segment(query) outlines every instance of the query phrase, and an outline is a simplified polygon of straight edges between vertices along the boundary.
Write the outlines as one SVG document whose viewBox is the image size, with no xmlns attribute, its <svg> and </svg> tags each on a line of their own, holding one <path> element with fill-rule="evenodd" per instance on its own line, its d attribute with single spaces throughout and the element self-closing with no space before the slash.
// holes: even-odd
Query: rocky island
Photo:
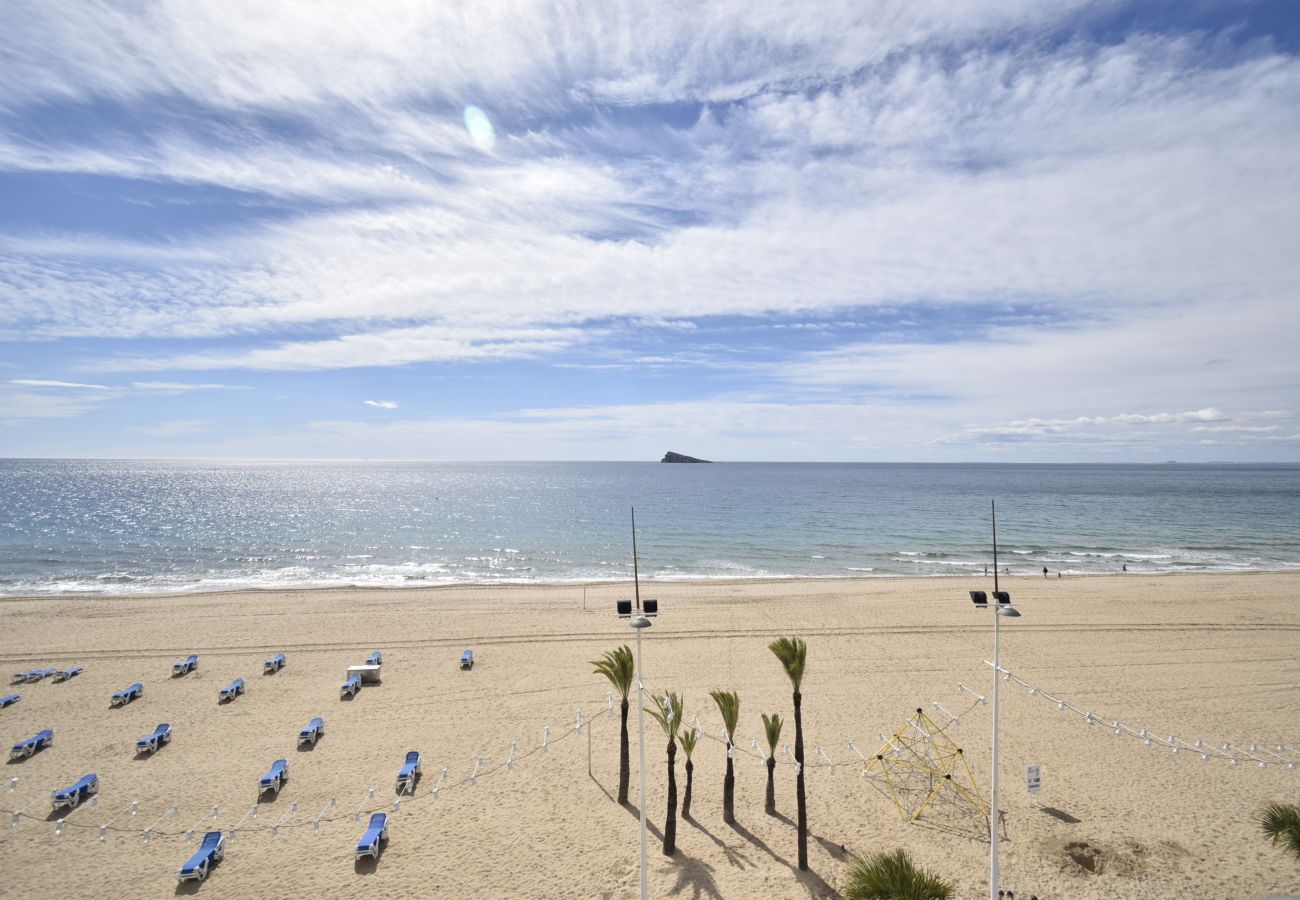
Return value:
<svg viewBox="0 0 1300 900">
<path fill-rule="evenodd" d="M 710 460 L 701 459 L 677 453 L 672 451 L 668 451 L 661 460 L 661 463 L 710 463 Z"/>
</svg>

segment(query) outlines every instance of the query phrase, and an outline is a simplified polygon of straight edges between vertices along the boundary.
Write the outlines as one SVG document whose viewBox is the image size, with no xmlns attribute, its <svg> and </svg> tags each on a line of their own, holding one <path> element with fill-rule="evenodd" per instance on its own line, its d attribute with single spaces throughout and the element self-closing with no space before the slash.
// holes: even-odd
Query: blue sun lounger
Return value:
<svg viewBox="0 0 1300 900">
<path fill-rule="evenodd" d="M 218 831 L 206 832 L 200 846 L 190 859 L 181 867 L 178 873 L 178 878 L 181 883 L 190 880 L 204 881 L 209 874 L 212 866 L 224 857 L 224 838 L 222 832 Z"/>
<path fill-rule="evenodd" d="M 381 843 L 388 841 L 387 813 L 377 812 L 372 815 L 367 829 L 356 846 L 356 860 L 366 856 L 378 859 L 381 849 Z"/>
<path fill-rule="evenodd" d="M 172 676 L 183 676 L 193 671 L 197 668 L 199 660 L 199 655 L 193 654 L 183 660 L 173 664 L 172 671 Z"/>
<path fill-rule="evenodd" d="M 269 791 L 278 794 L 287 778 L 287 759 L 282 758 L 275 761 L 271 766 L 266 775 L 262 776 L 259 783 L 259 795 Z"/>
<path fill-rule="evenodd" d="M 11 760 L 17 760 L 29 758 L 37 752 L 49 746 L 52 742 L 54 734 L 53 729 L 44 729 L 32 737 L 15 744 L 11 750 L 10 756 Z"/>
<path fill-rule="evenodd" d="M 2 708 L 15 704 L 21 699 L 21 694 L 13 693 L 0 698 L 0 708 Z"/>
<path fill-rule="evenodd" d="M 417 782 L 422 772 L 422 758 L 419 750 L 411 750 L 406 754 L 405 761 L 397 776 L 396 785 L 398 792 L 413 792 Z"/>
<path fill-rule="evenodd" d="M 474 665 L 474 657 L 472 649 L 466 649 L 461 656 L 460 661 L 460 668 L 463 670 L 471 670 Z"/>
<path fill-rule="evenodd" d="M 113 707 L 123 706 L 138 698 L 142 695 L 142 684 L 137 682 L 132 684 L 127 688 L 113 694 L 109 704 Z"/>
<path fill-rule="evenodd" d="M 227 686 L 219 691 L 219 702 L 227 702 L 232 701 L 244 693 L 246 689 L 244 678 L 237 678 Z"/>
<path fill-rule="evenodd" d="M 382 665 L 382 655 L 379 651 L 375 651 L 367 658 L 366 663 L 368 665 Z"/>
<path fill-rule="evenodd" d="M 53 807 L 56 811 L 62 808 L 74 809 L 82 802 L 97 793 L 99 788 L 99 780 L 97 774 L 92 773 L 85 775 L 73 785 L 60 791 L 55 792 L 52 798 Z"/>
<path fill-rule="evenodd" d="M 82 673 L 83 667 L 72 667 L 67 669 L 56 671 L 53 676 L 53 682 L 64 682 Z"/>
<path fill-rule="evenodd" d="M 264 674 L 272 674 L 277 672 L 285 666 L 286 662 L 286 655 L 283 653 L 279 653 L 274 656 L 264 661 L 264 666 L 263 670 Z"/>
<path fill-rule="evenodd" d="M 160 723 L 151 734 L 136 741 L 136 753 L 154 753 L 162 746 L 170 742 L 172 737 L 172 726 L 167 723 Z"/>
<path fill-rule="evenodd" d="M 323 733 L 324 725 L 324 721 L 322 717 L 314 717 L 305 728 L 300 731 L 298 738 L 298 745 L 306 744 L 314 746 Z"/>
<path fill-rule="evenodd" d="M 361 689 L 361 681 L 360 676 L 354 674 L 348 678 L 341 687 L 341 700 L 343 696 L 353 697 Z"/>
<path fill-rule="evenodd" d="M 14 673 L 11 677 L 11 684 L 26 683 L 32 679 L 32 671 L 20 672 Z"/>
</svg>

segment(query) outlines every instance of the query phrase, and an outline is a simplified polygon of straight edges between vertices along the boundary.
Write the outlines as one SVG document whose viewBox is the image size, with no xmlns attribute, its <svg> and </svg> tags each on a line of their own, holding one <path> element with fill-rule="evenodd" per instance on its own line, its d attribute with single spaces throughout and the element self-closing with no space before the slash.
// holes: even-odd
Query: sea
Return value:
<svg viewBox="0 0 1300 900">
<path fill-rule="evenodd" d="M 1081 575 L 1119 573 L 1286 571 L 1300 569 L 1300 465 L 1111 465 L 560 462 L 522 463 L 40 460 L 0 459 L 0 595 L 103 594 L 354 585 L 373 586 L 621 581 L 633 578 L 632 522 L 635 515 L 639 576 L 651 580 L 970 576 L 993 564 L 993 508 L 996 501 L 998 566 L 1015 574 Z"/>
</svg>

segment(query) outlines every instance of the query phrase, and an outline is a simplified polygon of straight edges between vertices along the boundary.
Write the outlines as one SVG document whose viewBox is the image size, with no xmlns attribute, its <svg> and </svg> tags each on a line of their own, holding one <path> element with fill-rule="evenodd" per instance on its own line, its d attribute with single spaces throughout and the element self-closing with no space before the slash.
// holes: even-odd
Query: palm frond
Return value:
<svg viewBox="0 0 1300 900">
<path fill-rule="evenodd" d="M 841 895 L 846 900 L 950 900 L 953 888 L 933 873 L 916 867 L 903 849 L 890 853 L 876 853 L 865 859 L 857 858 L 850 865 L 846 873 L 845 886 Z"/>
<path fill-rule="evenodd" d="M 764 731 L 766 737 L 769 745 L 770 755 L 774 755 L 776 749 L 779 744 L 783 725 L 783 720 L 779 714 L 773 714 L 770 716 L 766 714 L 761 714 Z"/>
<path fill-rule="evenodd" d="M 687 760 L 690 761 L 693 752 L 698 742 L 699 736 L 699 732 L 693 728 L 689 728 L 680 733 L 679 742 Z"/>
<path fill-rule="evenodd" d="M 1262 829 L 1267 836 L 1271 838 L 1274 845 L 1283 844 L 1289 853 L 1300 860 L 1300 806 L 1277 802 L 1269 804 L 1261 815 L 1259 821 Z"/>
<path fill-rule="evenodd" d="M 683 706 L 682 697 L 674 691 L 661 694 L 652 694 L 652 706 L 644 708 L 646 712 L 659 723 L 665 734 L 671 741 L 676 740 L 681 725 Z"/>
<path fill-rule="evenodd" d="M 740 706 L 740 699 L 737 692 L 716 690 L 710 692 L 710 696 L 715 702 L 723 719 L 724 725 L 733 745 L 735 741 L 735 734 L 739 720 Z"/>
<path fill-rule="evenodd" d="M 627 699 L 635 677 L 635 669 L 632 651 L 626 644 L 612 651 L 608 651 L 599 659 L 591 662 L 596 673 L 605 676 L 619 692 L 623 700 Z"/>
<path fill-rule="evenodd" d="M 781 637 L 769 644 L 769 648 L 780 661 L 792 683 L 793 689 L 796 693 L 800 692 L 802 679 L 804 675 L 806 662 L 807 646 L 803 639 L 798 637 Z"/>
</svg>

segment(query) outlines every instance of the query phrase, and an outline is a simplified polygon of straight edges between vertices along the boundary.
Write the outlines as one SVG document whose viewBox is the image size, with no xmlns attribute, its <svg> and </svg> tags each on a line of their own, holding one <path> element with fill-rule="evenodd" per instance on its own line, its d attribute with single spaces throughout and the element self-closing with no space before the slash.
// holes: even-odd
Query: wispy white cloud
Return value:
<svg viewBox="0 0 1300 900">
<path fill-rule="evenodd" d="M 70 382 L 55 380 L 33 379 L 10 379 L 9 384 L 31 387 L 52 388 L 61 388 L 87 390 L 110 390 L 109 386 L 101 385 Z"/>
<path fill-rule="evenodd" d="M 398 408 L 398 404 L 394 401 L 382 400 L 368 400 L 363 401 L 365 405 L 386 410 L 394 410 Z"/>
<path fill-rule="evenodd" d="M 135 381 L 130 384 L 134 389 L 167 394 L 180 394 L 197 391 L 230 390 L 247 390 L 248 386 L 235 386 L 218 383 L 197 383 L 150 381 Z"/>
</svg>

